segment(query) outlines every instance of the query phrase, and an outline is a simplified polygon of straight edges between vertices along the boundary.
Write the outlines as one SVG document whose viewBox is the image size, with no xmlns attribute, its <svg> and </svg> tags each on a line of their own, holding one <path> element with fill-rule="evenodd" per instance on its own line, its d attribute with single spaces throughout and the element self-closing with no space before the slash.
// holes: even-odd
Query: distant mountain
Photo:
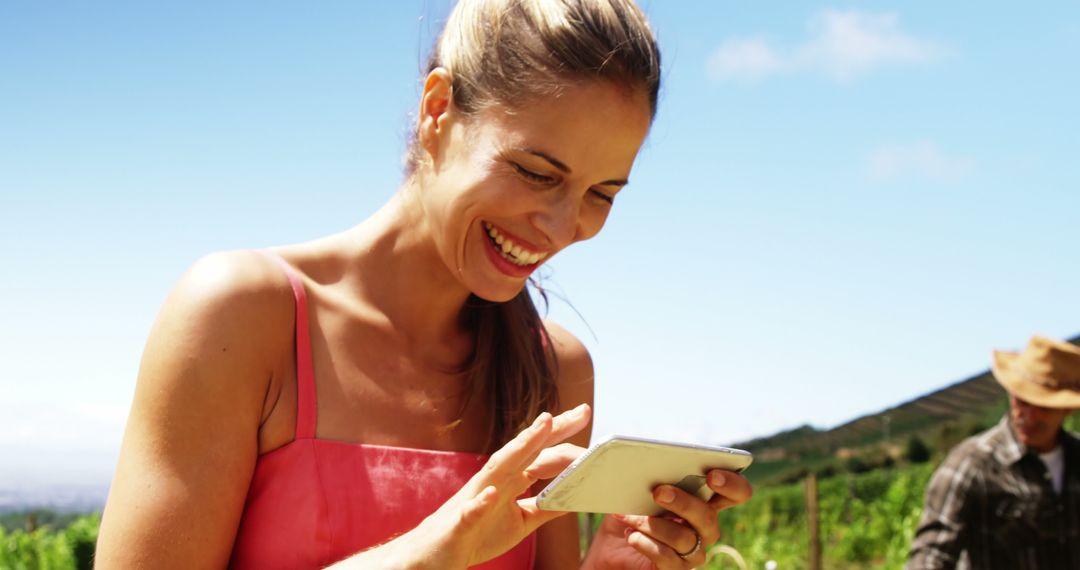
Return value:
<svg viewBox="0 0 1080 570">
<path fill-rule="evenodd" d="M 0 513 L 17 512 L 40 509 L 50 510 L 59 513 L 73 512 L 78 513 L 98 512 L 103 509 L 109 488 L 107 484 L 57 484 L 8 486 L 0 487 Z"/>
<path fill-rule="evenodd" d="M 853 457 L 876 455 L 880 457 L 897 457 L 911 437 L 917 437 L 942 451 L 973 432 L 981 430 L 996 421 L 1008 407 L 1006 393 L 993 377 L 990 369 L 981 373 L 876 413 L 865 415 L 831 429 L 820 430 L 808 425 L 734 445 L 755 453 L 755 462 L 746 475 L 756 482 L 771 482 L 778 479 L 798 477 L 802 472 L 819 469 Z M 1080 334 L 1067 342 L 1080 346 Z"/>
<path fill-rule="evenodd" d="M 103 449 L 84 446 L 73 449 L 35 445 L 31 442 L 0 446 L 0 513 L 30 509 L 46 509 L 58 512 L 87 512 L 99 510 L 103 507 L 116 462 L 116 452 L 107 448 Z"/>
</svg>

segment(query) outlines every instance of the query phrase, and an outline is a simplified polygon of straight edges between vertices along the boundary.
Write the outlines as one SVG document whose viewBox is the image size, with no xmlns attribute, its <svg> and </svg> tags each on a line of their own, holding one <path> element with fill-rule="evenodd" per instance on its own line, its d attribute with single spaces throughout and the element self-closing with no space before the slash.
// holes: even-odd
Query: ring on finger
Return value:
<svg viewBox="0 0 1080 570">
<path fill-rule="evenodd" d="M 676 551 L 676 554 L 682 559 L 686 560 L 695 555 L 700 549 L 702 544 L 702 540 L 701 535 L 695 532 L 696 540 L 695 544 L 689 551 L 685 552 L 680 552 Z"/>
</svg>

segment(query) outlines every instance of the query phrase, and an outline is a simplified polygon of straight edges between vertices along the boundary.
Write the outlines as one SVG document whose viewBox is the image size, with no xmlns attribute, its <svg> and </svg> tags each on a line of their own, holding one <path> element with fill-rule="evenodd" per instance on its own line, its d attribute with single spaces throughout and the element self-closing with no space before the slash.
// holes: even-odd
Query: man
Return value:
<svg viewBox="0 0 1080 570">
<path fill-rule="evenodd" d="M 935 472 L 928 487 L 924 511 L 912 547 L 907 569 L 963 568 L 1025 570 L 1080 569 L 1080 440 L 1061 429 L 1065 418 L 1080 406 L 1080 347 L 1036 336 L 1022 353 L 994 352 L 993 375 L 1009 394 L 1010 410 L 995 427 L 969 438 L 956 447 Z"/>
</svg>

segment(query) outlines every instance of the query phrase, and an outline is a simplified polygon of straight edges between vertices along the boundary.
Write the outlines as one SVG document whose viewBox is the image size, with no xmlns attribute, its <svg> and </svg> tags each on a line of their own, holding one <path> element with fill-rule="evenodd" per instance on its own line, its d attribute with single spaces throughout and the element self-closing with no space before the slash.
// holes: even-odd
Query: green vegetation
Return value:
<svg viewBox="0 0 1080 570">
<path fill-rule="evenodd" d="M 787 484 L 802 480 L 809 472 L 825 478 L 843 472 L 860 473 L 893 466 L 897 460 L 919 463 L 944 454 L 962 440 L 996 424 L 1009 407 L 1002 392 L 993 398 L 984 395 L 978 406 L 949 408 L 949 415 L 925 415 L 919 418 L 914 411 L 933 405 L 935 410 L 944 410 L 943 402 L 957 400 L 962 391 L 999 389 L 985 386 L 985 378 L 976 378 L 884 412 L 866 416 L 833 430 L 819 431 L 805 427 L 771 437 L 734 445 L 755 452 L 755 460 L 746 477 L 757 487 Z"/>
<path fill-rule="evenodd" d="M 842 570 L 860 568 L 902 568 L 921 510 L 926 485 L 935 465 L 929 462 L 897 469 L 880 469 L 859 474 L 848 473 L 819 481 L 819 524 L 824 568 Z M 722 542 L 731 545 L 742 554 L 750 568 L 763 568 L 766 561 L 776 560 L 778 570 L 794 570 L 807 568 L 809 551 L 804 483 L 791 484 L 757 489 L 754 498 L 747 504 L 721 513 Z M 710 568 L 732 567 L 729 561 L 724 567 L 719 561 L 713 561 Z"/>
<path fill-rule="evenodd" d="M 931 456 L 931 451 L 919 437 L 914 435 L 909 438 L 905 452 L 905 459 L 912 463 L 923 463 L 929 460 Z"/>
<path fill-rule="evenodd" d="M 54 527 L 47 524 L 31 531 L 0 528 L 0 568 L 14 570 L 87 570 L 92 568 L 92 561 L 100 520 L 100 514 L 79 516 L 64 528 Z"/>
<path fill-rule="evenodd" d="M 861 568 L 902 568 L 921 512 L 925 489 L 934 468 L 943 456 L 962 440 L 997 423 L 1009 407 L 1004 392 L 987 372 L 883 411 L 870 414 L 826 431 L 807 426 L 734 446 L 751 450 L 757 457 L 747 476 L 755 486 L 755 497 L 747 504 L 721 514 L 722 541 L 740 552 L 751 568 L 762 568 L 766 561 L 776 561 L 778 570 L 808 568 L 809 547 L 804 478 L 813 473 L 819 480 L 819 523 L 823 568 L 842 570 Z M 715 561 L 710 568 L 730 567 Z M 1074 416 L 1065 426 L 1080 424 Z"/>
<path fill-rule="evenodd" d="M 768 560 L 776 561 L 778 570 L 796 570 L 808 567 L 808 530 L 803 479 L 812 472 L 819 478 L 819 525 L 824 569 L 902 568 L 921 512 L 926 485 L 940 458 L 963 439 L 996 423 L 1007 409 L 1007 401 L 984 374 L 878 414 L 867 416 L 829 431 L 806 426 L 736 446 L 753 450 L 758 455 L 747 475 L 755 485 L 754 499 L 747 504 L 721 513 L 722 542 L 735 548 L 752 568 L 761 569 Z M 101 515 L 73 515 L 39 511 L 0 515 L 0 569 L 27 570 L 90 569 Z M 1065 428 L 1074 432 L 1080 429 L 1080 412 L 1066 419 Z M 733 568 L 731 560 L 716 556 L 707 568 Z M 583 528 L 600 520 L 581 515 Z M 582 534 L 582 547 L 588 539 L 587 532 Z"/>
<path fill-rule="evenodd" d="M 76 521 L 85 517 L 87 513 L 57 512 L 46 509 L 35 509 L 33 510 L 9 512 L 0 514 L 0 528 L 9 532 L 20 530 L 34 530 L 40 527 L 48 526 L 55 530 L 61 530 L 66 528 Z"/>
</svg>

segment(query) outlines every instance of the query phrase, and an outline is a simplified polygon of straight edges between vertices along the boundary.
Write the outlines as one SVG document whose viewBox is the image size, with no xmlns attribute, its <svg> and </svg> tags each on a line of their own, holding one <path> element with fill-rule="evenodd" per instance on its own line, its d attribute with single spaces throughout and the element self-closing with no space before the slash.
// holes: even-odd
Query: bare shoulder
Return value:
<svg viewBox="0 0 1080 570">
<path fill-rule="evenodd" d="M 583 403 L 593 406 L 594 398 L 594 370 L 591 356 L 582 342 L 565 328 L 551 321 L 544 321 L 555 360 L 557 375 L 556 380 L 559 396 L 559 411 L 571 409 Z M 591 421 L 590 426 L 582 432 L 581 436 L 572 441 L 580 445 L 587 445 L 591 431 Z"/>
<path fill-rule="evenodd" d="M 560 325 L 552 321 L 545 321 L 544 324 L 547 331 L 558 369 L 559 384 L 592 384 L 594 371 L 591 357 L 587 349 L 579 339 Z"/>
<path fill-rule="evenodd" d="M 195 261 L 182 276 L 167 301 L 187 304 L 195 308 L 238 310 L 250 309 L 254 303 L 264 309 L 266 304 L 291 305 L 290 285 L 282 270 L 274 261 L 255 251 L 223 251 L 209 254 Z"/>
<path fill-rule="evenodd" d="M 189 357 L 211 357 L 214 351 L 225 353 L 234 350 L 233 358 L 256 358 L 266 355 L 269 349 L 291 338 L 286 334 L 292 327 L 294 301 L 288 280 L 280 268 L 271 260 L 254 251 L 231 251 L 210 254 L 196 261 L 182 276 L 164 303 L 151 333 L 150 342 L 163 337 L 173 346 L 183 347 Z M 145 356 L 160 354 L 148 345 Z"/>
<path fill-rule="evenodd" d="M 194 566 L 224 566 L 227 562 L 258 452 L 258 433 L 277 356 L 291 349 L 293 300 L 288 280 L 272 261 L 255 252 L 214 253 L 196 261 L 180 279 L 164 303 L 146 342 L 118 464 L 99 537 L 98 567 L 167 567 L 182 559 Z"/>
</svg>

